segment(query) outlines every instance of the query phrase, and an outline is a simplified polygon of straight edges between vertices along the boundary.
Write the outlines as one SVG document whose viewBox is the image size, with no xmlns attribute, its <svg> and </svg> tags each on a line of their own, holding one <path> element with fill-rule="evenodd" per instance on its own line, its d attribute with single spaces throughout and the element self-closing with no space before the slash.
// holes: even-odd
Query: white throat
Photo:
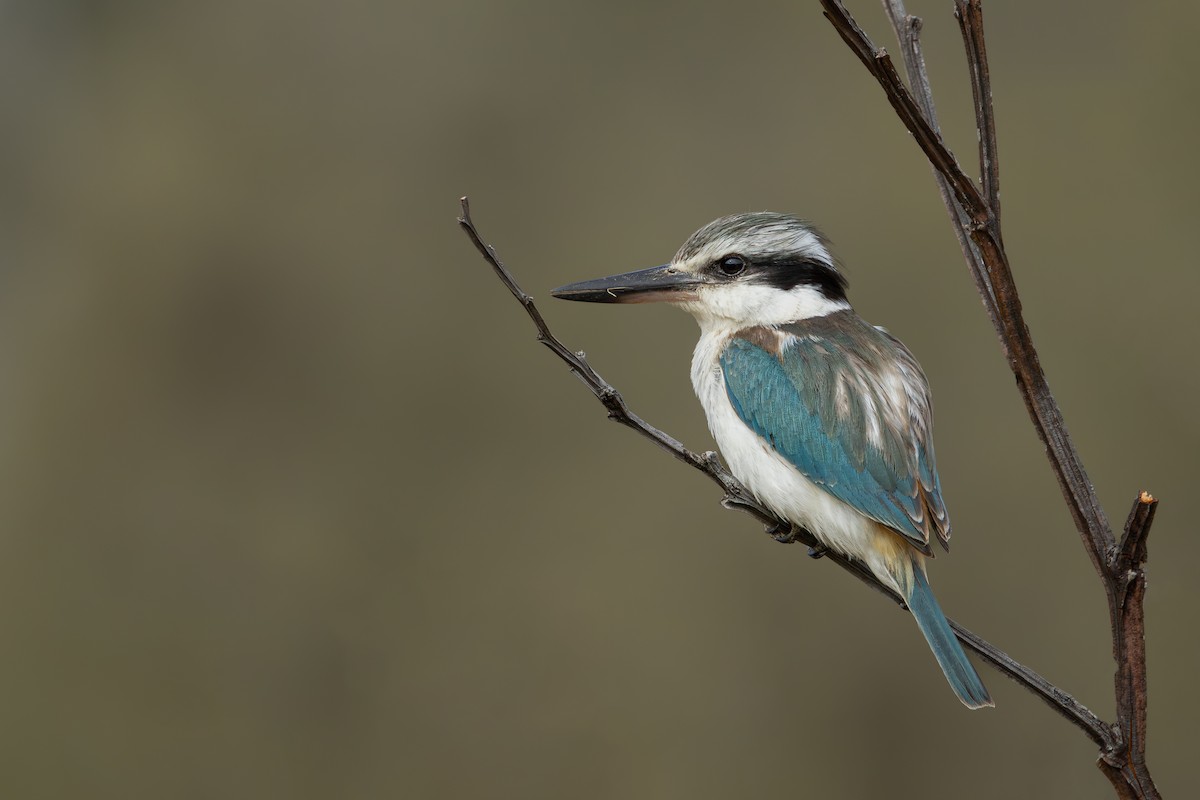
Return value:
<svg viewBox="0 0 1200 800">
<path fill-rule="evenodd" d="M 842 299 L 830 300 L 816 286 L 800 285 L 788 291 L 765 285 L 741 284 L 737 285 L 706 287 L 700 290 L 696 299 L 679 305 L 695 317 L 703 332 L 723 330 L 736 330 L 759 326 L 775 326 L 851 309 L 849 303 Z"/>
</svg>

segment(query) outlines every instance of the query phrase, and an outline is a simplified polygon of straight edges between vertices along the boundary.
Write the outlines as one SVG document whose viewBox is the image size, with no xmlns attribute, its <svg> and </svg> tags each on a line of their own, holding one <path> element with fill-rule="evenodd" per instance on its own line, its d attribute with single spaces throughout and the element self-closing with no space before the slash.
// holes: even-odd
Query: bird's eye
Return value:
<svg viewBox="0 0 1200 800">
<path fill-rule="evenodd" d="M 720 273 L 727 277 L 734 277 L 742 273 L 746 267 L 746 262 L 744 258 L 738 255 L 729 255 L 717 261 L 715 265 Z"/>
</svg>

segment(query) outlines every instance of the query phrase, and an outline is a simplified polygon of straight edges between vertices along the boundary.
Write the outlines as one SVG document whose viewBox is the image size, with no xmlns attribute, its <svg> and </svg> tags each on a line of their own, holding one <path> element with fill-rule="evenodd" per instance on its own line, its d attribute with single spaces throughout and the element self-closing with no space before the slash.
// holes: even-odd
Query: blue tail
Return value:
<svg viewBox="0 0 1200 800">
<path fill-rule="evenodd" d="M 911 611 L 954 692 L 967 707 L 974 709 L 994 705 L 987 690 L 966 655 L 951 629 L 933 594 L 921 565 L 913 564 L 913 591 L 907 603 Z"/>
</svg>

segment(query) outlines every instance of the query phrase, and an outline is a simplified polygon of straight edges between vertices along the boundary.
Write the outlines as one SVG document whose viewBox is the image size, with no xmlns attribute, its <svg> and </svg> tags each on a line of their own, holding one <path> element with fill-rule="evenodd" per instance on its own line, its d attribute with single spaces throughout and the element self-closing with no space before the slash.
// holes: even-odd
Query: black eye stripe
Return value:
<svg viewBox="0 0 1200 800">
<path fill-rule="evenodd" d="M 720 279 L 745 278 L 754 283 L 763 284 L 787 291 L 801 285 L 808 285 L 816 288 L 826 297 L 833 300 L 846 300 L 847 279 L 835 267 L 821 259 L 809 258 L 792 254 L 762 257 L 753 261 L 736 253 L 731 253 L 713 260 L 709 267 L 710 273 Z"/>
<path fill-rule="evenodd" d="M 783 290 L 790 290 L 801 284 L 812 285 L 819 289 L 824 296 L 830 299 L 845 299 L 848 282 L 845 277 L 832 266 L 820 260 L 810 259 L 789 260 L 766 264 L 758 277 L 762 282 Z"/>
</svg>

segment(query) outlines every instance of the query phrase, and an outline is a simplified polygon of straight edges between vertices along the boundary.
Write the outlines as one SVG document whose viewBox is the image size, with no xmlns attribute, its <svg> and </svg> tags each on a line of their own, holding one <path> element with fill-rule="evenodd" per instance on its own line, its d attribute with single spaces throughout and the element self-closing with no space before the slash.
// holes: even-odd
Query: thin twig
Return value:
<svg viewBox="0 0 1200 800">
<path fill-rule="evenodd" d="M 552 333 L 531 296 L 522 289 L 498 256 L 494 248 L 484 242 L 471 218 L 468 198 L 463 196 L 460 200 L 461 214 L 458 223 L 513 296 L 521 303 L 537 329 L 537 339 L 561 359 L 607 409 L 609 418 L 635 430 L 675 457 L 705 474 L 725 491 L 722 503 L 728 508 L 744 511 L 758 518 L 777 539 L 801 542 L 817 550 L 823 546 L 812 533 L 780 518 L 756 500 L 751 493 L 736 480 L 713 452 L 695 453 L 671 436 L 647 423 L 629 409 L 620 393 L 591 367 L 583 351 L 571 351 Z"/>
<path fill-rule="evenodd" d="M 884 0 L 884 6 L 904 56 L 902 60 L 911 87 L 924 118 L 936 135 L 941 135 L 920 39 L 923 24 L 921 18 L 908 14 L 902 0 Z M 957 222 L 952 229 L 975 280 L 977 287 L 981 287 L 981 298 L 989 318 L 995 328 L 1000 328 L 998 307 L 986 273 L 986 266 L 978 249 L 970 237 L 970 223 L 963 208 L 956 202 L 948 180 L 931 165 L 934 178 L 944 205 Z"/>
<path fill-rule="evenodd" d="M 1019 684 L 1034 691 L 1050 708 L 1081 729 L 1106 753 L 1115 749 L 1117 742 L 1111 727 L 1071 695 L 1050 683 L 1041 676 L 1010 658 L 1004 653 L 951 620 L 950 625 L 960 640 L 990 663 Z"/>
<path fill-rule="evenodd" d="M 924 118 L 912 95 L 906 89 L 886 51 L 876 47 L 839 0 L 821 0 L 825 13 L 843 39 L 882 86 L 891 105 L 918 142 L 936 169 L 947 181 L 954 195 L 967 214 L 973 225 L 985 227 L 988 217 L 987 206 L 971 179 L 963 173 L 954 156 L 944 144 L 940 136 Z"/>
<path fill-rule="evenodd" d="M 1140 569 L 1147 557 L 1146 541 L 1154 516 L 1158 501 L 1147 492 L 1143 491 L 1136 498 L 1126 523 L 1123 536 L 1113 562 L 1114 574 L 1119 574 L 1122 570 Z"/>
<path fill-rule="evenodd" d="M 530 295 L 521 288 L 490 245 L 483 241 L 471 219 L 468 197 L 461 197 L 460 202 L 462 214 L 458 219 L 459 224 L 510 292 L 524 308 L 537 329 L 537 340 L 554 352 L 606 407 L 610 418 L 637 431 L 676 458 L 706 474 L 726 492 L 724 503 L 752 514 L 768 525 L 785 526 L 784 522 L 763 506 L 723 467 L 714 453 L 697 454 L 666 433 L 648 424 L 629 409 L 620 393 L 590 366 L 584 353 L 571 351 L 552 333 Z M 820 544 L 807 530 L 796 533 L 796 539 L 814 548 Z"/>
<path fill-rule="evenodd" d="M 696 454 L 673 438 L 645 422 L 631 412 L 617 390 L 601 378 L 588 363 L 583 353 L 571 351 L 552 333 L 531 297 L 521 288 L 490 245 L 486 244 L 472 221 L 467 197 L 460 199 L 462 213 L 457 222 L 512 294 L 523 306 L 537 329 L 537 339 L 563 360 L 607 409 L 610 418 L 637 431 L 677 458 L 706 474 L 726 492 L 722 502 L 725 507 L 748 512 L 765 524 L 768 533 L 781 542 L 803 542 L 868 585 L 886 595 L 903 608 L 907 608 L 902 599 L 883 584 L 860 562 L 824 548 L 810 532 L 785 521 L 761 504 L 722 466 L 714 453 Z M 966 628 L 949 621 L 961 642 L 1011 679 L 1037 695 L 1106 750 L 1114 745 L 1111 728 L 1071 696 Z"/>
<path fill-rule="evenodd" d="M 1001 213 L 998 150 L 995 119 L 991 92 L 990 73 L 987 60 L 981 0 L 956 0 L 955 16 L 959 23 L 968 60 L 979 141 L 980 171 L 983 190 L 992 213 L 992 221 L 999 239 Z"/>
</svg>

